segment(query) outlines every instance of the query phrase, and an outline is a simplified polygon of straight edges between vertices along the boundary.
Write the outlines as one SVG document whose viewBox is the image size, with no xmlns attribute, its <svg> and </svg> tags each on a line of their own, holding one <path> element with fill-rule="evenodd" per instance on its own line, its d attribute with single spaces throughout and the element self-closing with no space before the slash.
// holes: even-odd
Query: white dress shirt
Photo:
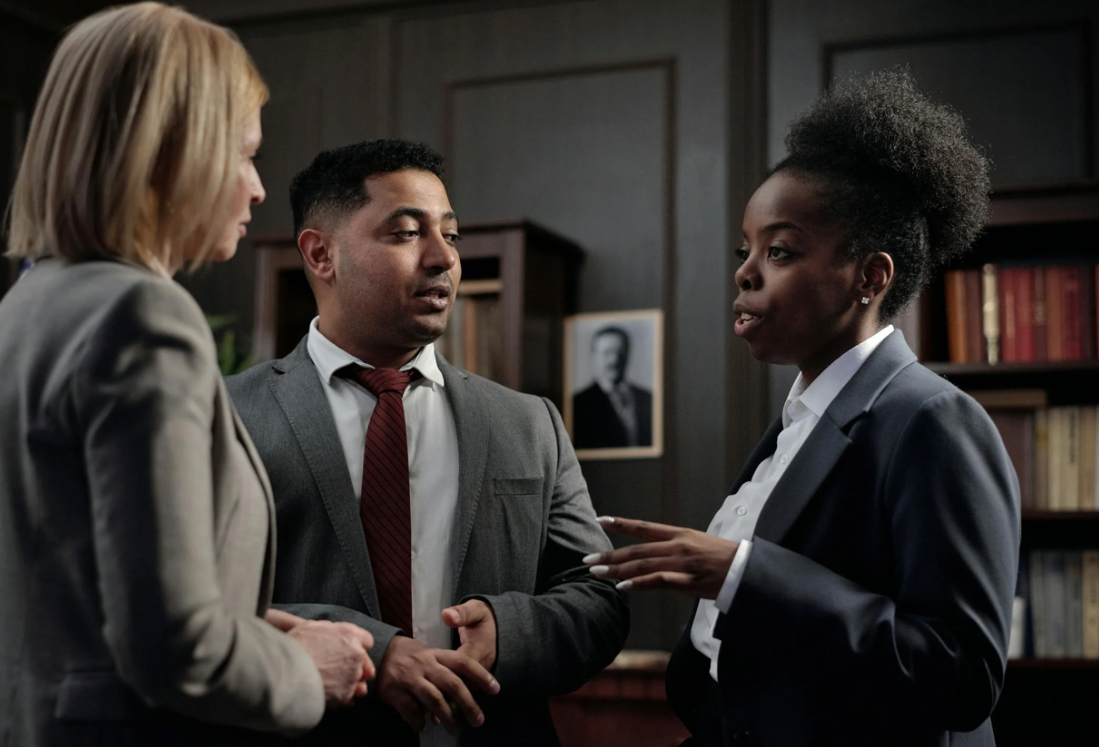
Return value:
<svg viewBox="0 0 1099 747">
<path fill-rule="evenodd" d="M 453 412 L 444 390 L 444 381 L 435 356 L 433 344 L 427 344 L 403 370 L 417 370 L 423 377 L 411 383 L 403 397 L 408 443 L 411 508 L 411 536 L 413 638 L 433 648 L 451 649 L 451 631 L 441 620 L 441 611 L 450 605 L 453 586 L 452 541 L 458 496 L 459 470 L 459 448 Z M 313 318 L 306 347 L 315 366 L 332 411 L 357 502 L 360 498 L 366 432 L 378 398 L 356 382 L 335 374 L 349 364 L 373 368 L 335 345 L 319 331 L 318 318 Z M 428 721 L 426 730 L 420 737 L 421 747 L 455 747 L 459 742 L 442 728 Z"/>
<path fill-rule="evenodd" d="M 737 492 L 727 497 L 708 528 L 707 533 L 740 543 L 723 586 L 715 600 L 701 599 L 691 628 L 691 639 L 696 649 L 711 659 L 710 676 L 718 682 L 718 660 L 721 643 L 711 634 L 720 613 L 729 611 L 751 553 L 751 539 L 760 514 L 775 487 L 828 407 L 878 345 L 894 330 L 889 325 L 837 358 L 806 388 L 800 373 L 792 386 L 782 411 L 783 428 L 778 436 L 775 453 L 761 462 L 750 480 L 744 483 Z"/>
</svg>

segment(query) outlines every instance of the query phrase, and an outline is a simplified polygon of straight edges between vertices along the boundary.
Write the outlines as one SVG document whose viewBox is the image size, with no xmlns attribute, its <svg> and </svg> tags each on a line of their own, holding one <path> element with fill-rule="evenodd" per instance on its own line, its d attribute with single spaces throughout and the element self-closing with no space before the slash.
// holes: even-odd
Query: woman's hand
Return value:
<svg viewBox="0 0 1099 747">
<path fill-rule="evenodd" d="M 616 588 L 636 590 L 666 589 L 697 598 L 715 599 L 723 585 L 739 545 L 735 542 L 694 530 L 673 526 L 617 517 L 598 517 L 598 521 L 605 530 L 643 539 L 645 543 L 626 546 L 610 552 L 586 556 L 583 561 L 598 578 L 621 579 Z"/>
</svg>

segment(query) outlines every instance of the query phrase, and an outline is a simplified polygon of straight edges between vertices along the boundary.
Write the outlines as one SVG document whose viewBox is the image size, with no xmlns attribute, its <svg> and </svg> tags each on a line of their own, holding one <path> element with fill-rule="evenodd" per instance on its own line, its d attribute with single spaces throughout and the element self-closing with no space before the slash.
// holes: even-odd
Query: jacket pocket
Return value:
<svg viewBox="0 0 1099 747">
<path fill-rule="evenodd" d="M 132 689 L 113 672 L 78 672 L 66 674 L 62 680 L 53 717 L 63 721 L 118 721 L 134 719 L 148 710 Z"/>
<path fill-rule="evenodd" d="M 498 496 L 517 495 L 541 495 L 543 488 L 543 482 L 542 478 L 495 478 L 493 482 L 494 494 Z"/>
</svg>

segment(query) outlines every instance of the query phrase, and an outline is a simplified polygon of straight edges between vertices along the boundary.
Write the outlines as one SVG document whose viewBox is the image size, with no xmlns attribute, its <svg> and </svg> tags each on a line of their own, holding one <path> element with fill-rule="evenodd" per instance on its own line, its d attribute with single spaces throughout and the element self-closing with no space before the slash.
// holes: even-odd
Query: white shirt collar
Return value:
<svg viewBox="0 0 1099 747">
<path fill-rule="evenodd" d="M 310 324 L 307 343 L 308 352 L 323 381 L 331 385 L 336 372 L 352 363 L 369 369 L 374 367 L 345 351 L 327 338 L 319 331 L 319 316 L 314 318 Z M 441 387 L 445 385 L 443 377 L 435 356 L 433 342 L 423 347 L 411 361 L 400 369 L 405 371 L 415 369 L 420 373 L 424 380 Z"/>
<path fill-rule="evenodd" d="M 834 361 L 806 388 L 800 372 L 793 385 L 782 410 L 783 427 L 789 426 L 795 418 L 794 405 L 799 402 L 807 411 L 820 418 L 837 395 L 846 385 L 878 346 L 895 329 L 891 324 L 844 353 Z"/>
</svg>

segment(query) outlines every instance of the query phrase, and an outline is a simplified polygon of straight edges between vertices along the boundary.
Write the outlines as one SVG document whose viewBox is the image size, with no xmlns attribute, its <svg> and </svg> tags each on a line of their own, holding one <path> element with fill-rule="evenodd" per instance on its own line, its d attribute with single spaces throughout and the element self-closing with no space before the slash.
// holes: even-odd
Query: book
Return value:
<svg viewBox="0 0 1099 747">
<path fill-rule="evenodd" d="M 1066 553 L 1059 551 L 1047 551 L 1044 568 L 1045 615 L 1047 627 L 1047 655 L 1051 658 L 1065 658 L 1067 650 L 1067 623 L 1065 612 L 1067 603 L 1066 586 Z"/>
<path fill-rule="evenodd" d="M 1033 301 L 1034 269 L 1030 267 L 1016 269 L 1015 286 L 1016 311 L 1015 315 L 1017 360 L 1024 362 L 1035 361 L 1034 322 L 1034 305 Z"/>
<path fill-rule="evenodd" d="M 1039 510 L 1050 510 L 1049 479 L 1049 409 L 1043 408 L 1035 411 L 1034 460 L 1034 507 Z"/>
<path fill-rule="evenodd" d="M 1077 510 L 1081 509 L 1080 500 L 1080 480 L 1081 458 L 1080 423 L 1081 407 L 1065 407 L 1058 409 L 1063 409 L 1064 447 L 1064 473 L 1062 477 L 1063 507 L 1067 510 Z"/>
<path fill-rule="evenodd" d="M 983 304 L 981 271 L 977 269 L 964 270 L 965 292 L 965 302 L 966 308 L 964 317 L 966 333 L 966 351 L 967 359 L 963 362 L 974 363 L 987 362 L 986 347 L 983 332 Z"/>
<path fill-rule="evenodd" d="M 1048 509 L 1053 510 L 1063 510 L 1067 508 L 1065 497 L 1064 480 L 1067 463 L 1065 452 L 1067 445 L 1067 426 L 1064 408 L 1051 408 L 1047 410 L 1048 416 L 1047 461 L 1048 497 Z"/>
<path fill-rule="evenodd" d="M 1023 509 L 1036 509 L 1034 483 L 1034 457 L 1035 409 L 1016 409 L 992 408 L 988 413 L 1000 434 L 1019 481 L 1021 505 Z"/>
<path fill-rule="evenodd" d="M 1000 357 L 1003 362 L 1016 362 L 1020 360 L 1017 348 L 1017 326 L 1016 322 L 1017 304 L 1016 282 L 1017 272 L 1015 268 L 996 268 L 996 277 L 1000 342 Z"/>
<path fill-rule="evenodd" d="M 1081 658 L 1083 654 L 1083 620 L 1082 553 L 1078 551 L 1063 552 L 1064 562 L 1064 579 L 1065 601 L 1064 615 L 1065 623 L 1065 656 L 1071 658 Z"/>
<path fill-rule="evenodd" d="M 1047 618 L 1046 569 L 1046 561 L 1050 551 L 1036 550 L 1030 552 L 1028 559 L 1028 568 L 1029 572 L 1031 635 L 1032 639 L 1034 656 L 1040 658 L 1048 658 L 1050 653 Z"/>
<path fill-rule="evenodd" d="M 1001 332 L 999 324 L 999 309 L 997 268 L 991 264 L 984 264 L 981 269 L 982 305 L 982 334 L 984 339 L 987 363 L 994 365 L 1001 361 Z"/>
<path fill-rule="evenodd" d="M 1093 406 L 1081 406 L 1079 410 L 1079 476 L 1077 509 L 1082 510 L 1096 510 L 1099 506 L 1096 502 L 1097 456 L 1099 449 L 1099 425 L 1097 421 L 1098 409 Z"/>
<path fill-rule="evenodd" d="M 1084 269 L 1078 266 L 1067 266 L 1059 268 L 1061 279 L 1061 348 L 1062 360 L 1083 360 L 1083 351 L 1082 306 L 1083 306 L 1081 276 Z"/>
<path fill-rule="evenodd" d="M 1097 313 L 1096 304 L 1095 267 L 1086 266 L 1079 269 L 1080 294 L 1080 321 L 1081 355 L 1083 360 L 1094 360 L 1097 356 L 1099 342 L 1096 338 L 1096 317 Z"/>
<path fill-rule="evenodd" d="M 948 328 L 948 342 L 950 361 L 954 363 L 965 363 L 970 361 L 967 345 L 965 283 L 965 273 L 961 270 L 952 270 L 945 273 L 946 300 L 946 309 Z"/>
<path fill-rule="evenodd" d="M 1045 293 L 1047 353 L 1045 360 L 1054 361 L 1064 361 L 1062 329 L 1063 314 L 1062 279 L 1063 273 L 1061 267 L 1047 267 L 1044 274 L 1045 282 Z"/>
<path fill-rule="evenodd" d="M 1033 360 L 1038 361 L 1048 360 L 1047 318 L 1045 267 L 1037 266 L 1031 269 L 1032 329 L 1033 347 Z"/>
<path fill-rule="evenodd" d="M 1091 549 L 1082 552 L 1082 595 L 1083 617 L 1083 657 L 1090 659 L 1099 659 L 1099 550 Z"/>
</svg>

